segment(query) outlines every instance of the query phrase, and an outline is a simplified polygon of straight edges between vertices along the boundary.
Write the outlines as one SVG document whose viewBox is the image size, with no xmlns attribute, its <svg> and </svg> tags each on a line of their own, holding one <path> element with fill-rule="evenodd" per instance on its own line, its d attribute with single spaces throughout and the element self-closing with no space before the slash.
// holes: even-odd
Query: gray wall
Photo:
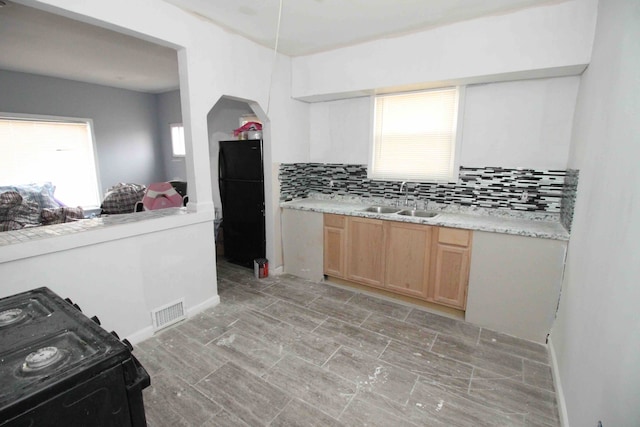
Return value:
<svg viewBox="0 0 640 427">
<path fill-rule="evenodd" d="M 69 117 L 88 118 L 93 120 L 102 190 L 120 182 L 131 182 L 143 184 L 166 180 L 165 166 L 162 151 L 159 147 L 157 95 L 55 78 L 0 70 L 0 112 L 46 115 Z"/>
</svg>

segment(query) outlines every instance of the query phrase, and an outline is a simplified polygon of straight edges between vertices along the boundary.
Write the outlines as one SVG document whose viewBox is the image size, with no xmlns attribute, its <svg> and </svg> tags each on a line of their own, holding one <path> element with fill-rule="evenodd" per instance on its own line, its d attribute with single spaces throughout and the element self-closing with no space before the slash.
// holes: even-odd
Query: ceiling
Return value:
<svg viewBox="0 0 640 427">
<path fill-rule="evenodd" d="M 187 11 L 209 20 L 231 31 L 242 35 L 272 49 L 275 44 L 280 3 L 282 8 L 278 51 L 291 56 L 301 56 L 391 36 L 395 36 L 423 30 L 442 25 L 489 15 L 502 14 L 530 7 L 559 2 L 564 0 L 233 0 L 164 0 Z"/>
<path fill-rule="evenodd" d="M 565 0 L 236 0 L 163 0 L 188 12 L 270 48 L 275 46 L 280 1 L 282 5 L 278 51 L 291 56 L 305 55 L 387 37 L 405 34 L 459 21 L 490 15 L 502 14 L 525 8 L 560 2 Z M 24 6 L 5 0 L 6 6 L 0 8 L 0 69 L 39 74 L 152 93 L 157 93 L 179 88 L 177 58 L 175 50 L 102 28 Z"/>
<path fill-rule="evenodd" d="M 177 54 L 175 50 L 106 29 L 10 2 L 5 0 L 6 6 L 0 8 L 0 69 L 44 75 L 132 90 L 153 93 L 165 92 L 165 91 L 179 88 Z"/>
</svg>

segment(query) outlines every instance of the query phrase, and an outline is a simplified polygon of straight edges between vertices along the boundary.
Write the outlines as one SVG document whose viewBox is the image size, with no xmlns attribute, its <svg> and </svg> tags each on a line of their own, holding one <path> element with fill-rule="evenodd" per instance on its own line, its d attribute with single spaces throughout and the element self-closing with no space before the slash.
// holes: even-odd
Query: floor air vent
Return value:
<svg viewBox="0 0 640 427">
<path fill-rule="evenodd" d="M 157 330 L 167 327 L 186 318 L 184 307 L 184 299 L 180 299 L 180 300 L 167 304 L 152 311 L 152 317 L 154 329 Z"/>
</svg>

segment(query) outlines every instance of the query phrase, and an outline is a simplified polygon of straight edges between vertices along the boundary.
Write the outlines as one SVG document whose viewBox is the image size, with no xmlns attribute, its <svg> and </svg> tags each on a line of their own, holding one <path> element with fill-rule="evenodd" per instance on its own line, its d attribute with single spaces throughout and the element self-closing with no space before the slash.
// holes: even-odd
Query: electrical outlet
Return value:
<svg viewBox="0 0 640 427">
<path fill-rule="evenodd" d="M 529 199 L 529 195 L 527 191 L 525 191 L 521 193 L 520 197 L 520 201 L 525 202 L 527 202 Z"/>
<path fill-rule="evenodd" d="M 334 187 L 334 181 L 332 180 L 330 180 L 329 185 L 329 187 Z"/>
</svg>

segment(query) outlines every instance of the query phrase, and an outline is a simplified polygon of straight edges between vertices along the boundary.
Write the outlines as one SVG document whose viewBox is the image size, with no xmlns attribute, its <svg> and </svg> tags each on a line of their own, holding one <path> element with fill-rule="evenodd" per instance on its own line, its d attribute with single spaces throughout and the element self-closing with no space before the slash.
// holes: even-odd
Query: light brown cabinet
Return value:
<svg viewBox="0 0 640 427">
<path fill-rule="evenodd" d="M 401 222 L 328 214 L 324 215 L 324 274 L 335 277 L 428 301 L 460 309 L 465 309 L 469 275 L 472 231 Z"/>
<path fill-rule="evenodd" d="M 380 287 L 384 287 L 384 268 L 383 264 L 384 256 L 384 245 L 385 233 L 384 226 L 385 222 L 380 220 L 355 217 L 347 217 L 348 231 L 346 237 L 346 263 L 347 279 L 360 283 L 372 286 Z"/>
<path fill-rule="evenodd" d="M 466 305 L 466 294 L 468 288 L 472 231 L 439 227 L 436 231 L 436 238 L 434 238 L 434 252 L 432 285 L 428 296 L 428 300 L 464 310 Z"/>
<path fill-rule="evenodd" d="M 331 276 L 345 279 L 346 275 L 345 265 L 346 261 L 346 242 L 345 238 L 346 230 L 346 217 L 341 215 L 324 214 L 324 243 L 323 247 L 324 259 L 324 273 Z"/>
<path fill-rule="evenodd" d="M 385 272 L 385 287 L 396 292 L 424 299 L 427 298 L 428 285 L 430 280 L 432 234 L 434 227 L 422 225 L 398 222 L 387 222 L 387 229 Z"/>
</svg>

